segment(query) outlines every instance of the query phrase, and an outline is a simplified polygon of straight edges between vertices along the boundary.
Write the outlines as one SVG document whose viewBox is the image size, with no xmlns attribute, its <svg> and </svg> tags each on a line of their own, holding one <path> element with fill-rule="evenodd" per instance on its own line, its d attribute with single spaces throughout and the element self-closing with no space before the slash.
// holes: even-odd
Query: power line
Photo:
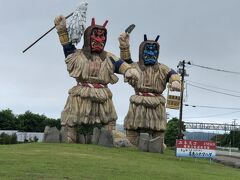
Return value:
<svg viewBox="0 0 240 180">
<path fill-rule="evenodd" d="M 212 88 L 219 89 L 226 91 L 237 93 L 240 93 L 240 91 L 238 91 L 227 89 L 214 86 L 205 84 L 192 81 L 188 80 L 186 81 L 189 82 L 200 85 Z"/>
<path fill-rule="evenodd" d="M 189 85 L 193 87 L 194 87 L 208 91 L 217 93 L 230 96 L 235 97 L 240 97 L 240 95 L 235 95 L 231 94 L 218 91 L 206 88 L 198 86 L 188 83 L 188 85 Z"/>
<path fill-rule="evenodd" d="M 206 116 L 192 117 L 184 117 L 184 119 L 189 119 L 202 118 L 216 117 L 221 116 L 232 114 L 240 113 L 240 111 L 233 111 L 233 112 L 218 114 L 210 115 Z"/>
<path fill-rule="evenodd" d="M 202 68 L 216 71 L 228 73 L 240 75 L 240 72 L 231 71 L 227 70 L 220 69 L 211 67 L 199 65 L 192 63 L 190 65 Z"/>
<path fill-rule="evenodd" d="M 186 106 L 190 106 L 196 108 L 194 107 L 205 108 L 219 109 L 224 109 L 235 110 L 239 110 L 240 112 L 240 108 L 226 107 L 209 106 L 199 105 L 198 105 L 184 104 Z"/>
</svg>

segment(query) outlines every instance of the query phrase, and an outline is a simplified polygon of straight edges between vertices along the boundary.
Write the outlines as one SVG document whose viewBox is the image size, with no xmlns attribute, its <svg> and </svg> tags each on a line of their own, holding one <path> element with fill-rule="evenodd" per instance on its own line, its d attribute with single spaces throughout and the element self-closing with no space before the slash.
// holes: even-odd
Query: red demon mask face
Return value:
<svg viewBox="0 0 240 180">
<path fill-rule="evenodd" d="M 98 28 L 94 28 L 92 31 L 90 38 L 91 44 L 91 52 L 100 53 L 102 52 L 106 43 L 106 30 L 104 29 Z"/>
<path fill-rule="evenodd" d="M 107 21 L 101 26 L 96 25 L 98 26 L 96 26 L 94 17 L 92 20 L 92 24 L 91 25 L 93 28 L 91 32 L 90 38 L 90 42 L 91 52 L 97 53 L 101 53 L 103 50 L 106 43 L 107 37 L 107 31 L 105 27 L 107 25 L 108 21 Z"/>
</svg>

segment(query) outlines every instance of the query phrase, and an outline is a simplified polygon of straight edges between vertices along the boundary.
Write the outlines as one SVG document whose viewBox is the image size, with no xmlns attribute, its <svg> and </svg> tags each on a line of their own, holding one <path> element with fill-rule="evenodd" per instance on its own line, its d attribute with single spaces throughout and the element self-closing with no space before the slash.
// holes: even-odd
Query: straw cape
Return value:
<svg viewBox="0 0 240 180">
<path fill-rule="evenodd" d="M 131 96 L 130 101 L 129 109 L 124 121 L 124 125 L 125 129 L 136 130 L 140 128 L 145 128 L 157 131 L 164 131 L 166 128 L 166 123 L 167 123 L 166 119 L 165 98 L 160 94 L 165 90 L 168 79 L 168 74 L 172 70 L 163 64 L 157 63 L 153 66 L 145 66 L 144 70 L 141 70 L 140 63 L 133 63 L 132 66 L 137 69 L 140 75 L 140 78 L 138 82 L 134 87 L 136 94 Z"/>
<path fill-rule="evenodd" d="M 114 73 L 114 66 L 109 58 L 112 54 L 106 52 L 106 59 L 102 60 L 99 55 L 92 55 L 91 60 L 87 58 L 82 50 L 77 50 L 76 52 L 68 56 L 65 61 L 67 65 L 67 69 L 71 77 L 75 78 L 78 84 L 77 86 L 72 87 L 69 91 L 69 96 L 66 103 L 65 107 L 61 115 L 61 121 L 62 125 L 74 126 L 78 124 L 91 124 L 98 123 L 107 124 L 112 121 L 117 121 L 117 116 L 112 100 L 112 93 L 106 85 L 110 83 L 113 84 L 118 81 L 118 77 Z M 95 84 L 101 85 L 96 88 L 91 87 Z"/>
</svg>

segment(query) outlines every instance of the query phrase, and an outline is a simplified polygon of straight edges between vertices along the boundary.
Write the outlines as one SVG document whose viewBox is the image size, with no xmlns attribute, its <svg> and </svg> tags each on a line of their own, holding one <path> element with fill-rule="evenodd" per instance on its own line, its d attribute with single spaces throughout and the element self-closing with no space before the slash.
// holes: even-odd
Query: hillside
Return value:
<svg viewBox="0 0 240 180">
<path fill-rule="evenodd" d="M 203 132 L 184 132 L 185 136 L 187 140 L 197 140 L 204 141 L 208 141 L 217 134 L 213 133 Z"/>
<path fill-rule="evenodd" d="M 180 160 L 174 156 L 174 151 L 167 150 L 164 155 L 140 152 L 134 148 L 107 148 L 93 145 L 67 144 L 44 144 L 38 143 L 35 144 L 4 145 L 0 146 L 0 175 L 1 179 L 53 179 L 98 179 L 102 180 L 111 179 L 171 179 L 212 179 L 220 180 L 223 179 L 238 179 L 240 176 L 240 171 L 236 169 L 225 167 L 222 165 L 213 163 L 211 164 L 206 160 L 202 160 L 184 159 Z"/>
<path fill-rule="evenodd" d="M 124 124 L 116 124 L 116 129 L 120 131 L 121 132 L 125 133 L 125 131 L 123 125 Z"/>
</svg>

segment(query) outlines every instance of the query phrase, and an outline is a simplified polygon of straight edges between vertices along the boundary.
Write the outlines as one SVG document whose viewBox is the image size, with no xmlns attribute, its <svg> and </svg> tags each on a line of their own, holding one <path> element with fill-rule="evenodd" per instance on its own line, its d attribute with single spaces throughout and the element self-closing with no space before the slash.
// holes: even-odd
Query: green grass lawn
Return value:
<svg viewBox="0 0 240 180">
<path fill-rule="evenodd" d="M 190 158 L 184 158 L 180 160 L 174 156 L 174 151 L 167 150 L 163 155 L 159 154 L 140 152 L 134 148 L 108 148 L 92 145 L 68 144 L 54 144 L 35 143 L 31 144 L 5 145 L 0 145 L 0 180 L 7 179 L 62 179 L 85 179 L 89 180 L 94 179 L 106 180 L 111 179 L 135 179 L 139 180 L 146 179 L 172 179 L 177 180 L 184 179 L 195 180 L 199 179 L 210 180 L 219 180 L 224 179 L 228 180 L 232 179 L 235 180 L 240 179 L 240 170 L 214 163 L 210 164 L 208 160 L 199 159 L 195 160 Z"/>
</svg>

